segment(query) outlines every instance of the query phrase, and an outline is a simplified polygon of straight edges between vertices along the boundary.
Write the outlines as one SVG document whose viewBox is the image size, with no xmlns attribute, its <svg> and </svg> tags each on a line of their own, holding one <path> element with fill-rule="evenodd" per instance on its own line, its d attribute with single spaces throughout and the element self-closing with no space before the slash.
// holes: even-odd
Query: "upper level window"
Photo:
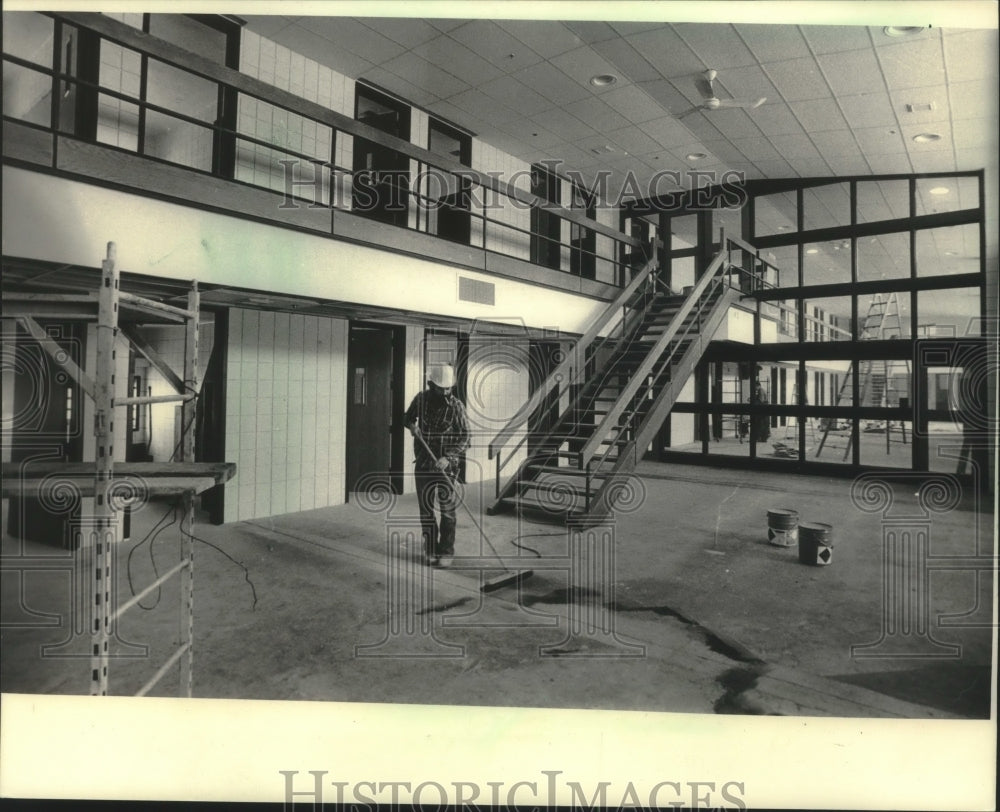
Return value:
<svg viewBox="0 0 1000 812">
<path fill-rule="evenodd" d="M 422 192 L 428 199 L 424 201 L 428 215 L 428 231 L 443 238 L 467 245 L 470 241 L 471 223 L 469 204 L 471 181 L 439 169 L 429 168 L 426 172 L 425 188 Z M 430 118 L 428 130 L 428 150 L 436 154 L 467 166 L 471 166 L 471 136 L 434 118 Z"/>
<path fill-rule="evenodd" d="M 377 140 L 355 137 L 353 152 L 352 210 L 357 214 L 388 223 L 405 227 L 408 221 L 409 158 Z M 365 85 L 358 84 L 356 88 L 356 106 L 355 119 L 379 131 L 406 141 L 410 139 L 410 107 L 404 103 Z"/>
<path fill-rule="evenodd" d="M 594 279 L 596 274 L 596 232 L 571 221 L 570 228 L 570 268 L 572 273 L 587 279 Z M 594 220 L 596 208 L 594 196 L 579 186 L 574 184 L 572 188 L 571 208 L 583 214 L 589 218 Z"/>
<path fill-rule="evenodd" d="M 531 262 L 555 269 L 561 269 L 561 219 L 556 215 L 537 206 L 531 209 Z M 553 170 L 544 164 L 536 164 L 531 166 L 531 193 L 555 205 L 560 203 L 560 180 Z"/>
</svg>

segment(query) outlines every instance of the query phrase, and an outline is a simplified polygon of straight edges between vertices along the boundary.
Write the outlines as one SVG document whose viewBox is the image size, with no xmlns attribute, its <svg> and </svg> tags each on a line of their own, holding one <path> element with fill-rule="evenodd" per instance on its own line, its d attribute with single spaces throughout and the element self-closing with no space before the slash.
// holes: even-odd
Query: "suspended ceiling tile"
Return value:
<svg viewBox="0 0 1000 812">
<path fill-rule="evenodd" d="M 384 63 L 381 67 L 436 97 L 446 98 L 469 89 L 468 84 L 411 51 Z"/>
<path fill-rule="evenodd" d="M 616 67 L 587 46 L 553 57 L 550 62 L 575 81 L 585 90 L 592 94 L 600 95 L 626 83 L 626 79 L 619 77 L 617 84 L 596 87 L 589 83 L 592 77 L 607 74 L 616 75 Z"/>
<path fill-rule="evenodd" d="M 607 22 L 593 21 L 565 21 L 564 24 L 573 31 L 586 43 L 594 43 L 614 38 L 619 35 Z"/>
<path fill-rule="evenodd" d="M 826 177 L 833 173 L 825 159 L 821 158 L 794 157 L 788 156 L 788 164 L 797 172 L 800 177 Z"/>
<path fill-rule="evenodd" d="M 705 147 L 713 154 L 723 161 L 729 164 L 738 163 L 750 163 L 749 158 L 740 151 L 733 143 L 726 139 L 721 139 L 717 140 L 704 142 Z"/>
<path fill-rule="evenodd" d="M 282 15 L 243 15 L 242 19 L 246 20 L 248 29 L 266 38 L 272 38 L 285 28 L 301 18 Z"/>
<path fill-rule="evenodd" d="M 663 79 L 654 82 L 644 83 L 640 86 L 662 109 L 660 116 L 665 112 L 669 112 L 675 116 L 683 113 L 692 107 L 692 101 L 678 90 L 671 81 Z"/>
<path fill-rule="evenodd" d="M 891 126 L 897 123 L 894 103 L 888 94 L 884 90 L 857 95 L 839 96 L 838 100 L 846 120 L 851 127 L 880 126 Z"/>
<path fill-rule="evenodd" d="M 789 25 L 772 25 L 740 24 L 735 27 L 737 32 L 749 46 L 759 62 L 769 62 L 810 56 L 809 49 L 797 26 Z"/>
<path fill-rule="evenodd" d="M 630 126 L 608 132 L 607 137 L 611 139 L 623 149 L 631 153 L 639 155 L 658 154 L 662 153 L 664 147 L 634 124 Z"/>
<path fill-rule="evenodd" d="M 831 98 L 831 92 L 816 62 L 811 58 L 802 58 L 764 64 L 762 67 L 786 102 Z"/>
<path fill-rule="evenodd" d="M 665 26 L 666 22 L 650 21 L 631 22 L 627 21 L 610 21 L 609 24 L 619 35 L 624 36 L 641 33 L 658 29 Z"/>
<path fill-rule="evenodd" d="M 438 36 L 439 30 L 427 22 L 418 18 L 391 17 L 369 18 L 361 17 L 357 20 L 381 34 L 409 49 L 417 46 Z"/>
<path fill-rule="evenodd" d="M 467 83 L 474 86 L 502 75 L 500 70 L 462 44 L 444 34 L 413 49 L 413 53 L 435 64 L 445 68 L 454 75 L 462 77 Z"/>
<path fill-rule="evenodd" d="M 471 89 L 447 98 L 448 100 L 458 107 L 488 122 L 500 124 L 519 121 L 521 117 L 513 110 L 501 104 L 494 99 L 480 93 L 476 90 Z"/>
<path fill-rule="evenodd" d="M 524 120 L 516 121 L 512 119 L 507 125 L 515 130 L 515 134 L 523 138 L 526 143 L 532 146 L 548 149 L 565 143 L 565 139 L 562 134 L 554 132 L 534 122 Z"/>
<path fill-rule="evenodd" d="M 809 133 L 833 130 L 846 130 L 848 125 L 835 101 L 831 99 L 819 99 L 817 100 L 790 102 L 791 109 L 805 130 Z"/>
<path fill-rule="evenodd" d="M 771 160 L 754 160 L 754 164 L 758 171 L 765 177 L 773 178 L 776 177 L 788 177 L 796 175 L 790 163 L 784 159 L 778 158 Z"/>
<path fill-rule="evenodd" d="M 519 71 L 514 74 L 516 78 L 556 104 L 562 104 L 588 97 L 592 95 L 584 87 L 569 77 L 555 66 L 547 62 L 542 62 Z"/>
<path fill-rule="evenodd" d="M 958 119 L 988 117 L 996 117 L 998 108 L 997 79 L 981 80 L 953 83 L 948 85 L 948 93 L 951 106 L 951 116 L 953 120 Z"/>
<path fill-rule="evenodd" d="M 767 135 L 771 136 L 803 134 L 804 130 L 787 105 L 780 101 L 773 103 L 769 100 L 766 104 L 754 112 L 754 120 L 760 130 Z"/>
<path fill-rule="evenodd" d="M 585 44 L 582 39 L 560 22 L 537 20 L 499 20 L 496 24 L 544 58 L 549 58 Z"/>
<path fill-rule="evenodd" d="M 786 158 L 821 158 L 820 154 L 809 137 L 803 133 L 772 135 L 769 142 L 777 152 Z"/>
<path fill-rule="evenodd" d="M 846 129 L 830 130 L 810 134 L 811 139 L 822 156 L 827 157 L 835 155 L 859 155 L 859 148 L 850 130 Z"/>
<path fill-rule="evenodd" d="M 501 102 L 511 109 L 529 116 L 551 107 L 551 102 L 513 77 L 509 76 L 502 76 L 478 86 L 478 90 Z"/>
<path fill-rule="evenodd" d="M 912 165 L 908 155 L 904 153 L 872 155 L 869 159 L 872 174 L 896 174 L 909 173 L 915 171 L 920 171 L 916 167 Z"/>
<path fill-rule="evenodd" d="M 276 41 L 292 50 L 329 67 L 347 76 L 356 77 L 373 66 L 372 62 L 349 51 L 333 47 L 330 41 L 313 31 L 298 25 L 290 25 L 281 31 Z"/>
<path fill-rule="evenodd" d="M 666 111 L 644 90 L 634 85 L 628 85 L 620 88 L 614 88 L 601 96 L 601 100 L 617 111 L 622 118 L 622 123 L 628 122 L 639 123 L 662 117 Z"/>
<path fill-rule="evenodd" d="M 965 119 L 953 122 L 953 136 L 956 149 L 988 148 L 996 151 L 998 140 L 998 132 L 995 118 L 983 118 L 979 119 Z"/>
<path fill-rule="evenodd" d="M 801 26 L 801 30 L 814 53 L 822 54 L 871 48 L 871 41 L 868 29 L 861 26 L 841 26 L 807 25 Z"/>
<path fill-rule="evenodd" d="M 744 137 L 748 138 L 761 136 L 761 132 L 748 112 L 739 108 L 722 108 L 704 114 L 719 131 L 726 137 L 731 139 Z"/>
<path fill-rule="evenodd" d="M 619 128 L 621 124 L 621 115 L 599 98 L 594 97 L 570 103 L 564 106 L 565 110 L 600 132 L 610 131 Z"/>
<path fill-rule="evenodd" d="M 496 23 L 488 20 L 475 20 L 467 23 L 449 32 L 449 36 L 459 41 L 473 52 L 479 55 L 504 72 L 509 73 L 540 61 L 541 57 L 528 47 L 523 42 L 507 32 Z"/>
<path fill-rule="evenodd" d="M 720 70 L 757 64 L 755 58 L 743 42 L 731 25 L 709 24 L 693 24 L 683 23 L 673 25 L 675 31 L 708 67 Z"/>
<path fill-rule="evenodd" d="M 721 139 L 723 136 L 708 117 L 703 113 L 698 111 L 685 118 L 682 122 L 677 122 L 692 134 L 693 138 L 689 137 L 684 139 L 685 141 L 694 140 L 702 142 Z M 675 137 L 668 141 L 647 130 L 652 136 L 666 145 L 680 141 L 681 137 Z M 645 129 L 647 125 L 640 125 Z"/>
<path fill-rule="evenodd" d="M 339 47 L 361 56 L 374 64 L 378 64 L 400 55 L 405 50 L 403 46 L 354 19 L 346 17 L 310 17 L 301 24 L 330 41 Z"/>
<path fill-rule="evenodd" d="M 627 40 L 621 39 L 613 39 L 597 43 L 592 46 L 595 51 L 614 65 L 618 72 L 632 82 L 639 82 L 655 80 L 661 78 L 659 72 L 631 46 Z"/>
<path fill-rule="evenodd" d="M 858 142 L 863 153 L 867 156 L 879 154 L 902 152 L 906 150 L 901 136 L 895 127 L 890 128 L 884 127 L 857 128 L 853 130 L 854 135 Z"/>
<path fill-rule="evenodd" d="M 924 39 L 915 41 L 880 47 L 876 51 L 890 91 L 898 89 L 933 86 L 946 83 L 947 79 L 944 68 L 943 55 L 940 41 L 936 39 Z"/>
<path fill-rule="evenodd" d="M 853 95 L 884 90 L 885 85 L 879 63 L 872 50 L 839 52 L 821 55 L 817 58 L 828 83 L 836 96 Z"/>
<path fill-rule="evenodd" d="M 953 150 L 949 149 L 935 152 L 927 152 L 916 154 L 911 153 L 910 158 L 916 172 L 943 172 L 952 171 L 957 169 Z"/>
<path fill-rule="evenodd" d="M 991 67 L 995 73 L 998 57 L 998 33 L 996 29 L 991 30 L 971 31 L 944 36 L 944 52 L 949 82 L 971 81 L 981 79 L 991 72 Z"/>
<path fill-rule="evenodd" d="M 989 154 L 984 154 L 983 150 L 979 148 L 970 149 L 966 148 L 956 148 L 955 152 L 956 168 L 960 170 L 976 170 L 989 167 L 995 162 L 997 153 L 995 149 Z"/>
<path fill-rule="evenodd" d="M 775 102 L 779 102 L 777 90 L 760 67 L 756 65 L 719 73 L 714 83 L 718 98 L 731 98 L 741 100 L 754 101 L 759 98 L 764 97 Z"/>
<path fill-rule="evenodd" d="M 565 141 L 574 141 L 596 134 L 595 130 L 574 116 L 559 108 L 552 108 L 532 116 L 530 120 L 561 135 Z"/>
<path fill-rule="evenodd" d="M 428 23 L 442 32 L 447 32 L 463 24 L 469 20 L 461 18 L 454 19 L 446 18 L 433 18 L 427 20 Z"/>
<path fill-rule="evenodd" d="M 417 86 L 397 75 L 379 66 L 375 66 L 364 71 L 360 78 L 368 81 L 402 98 L 425 107 L 439 98 L 425 89 Z"/>
<path fill-rule="evenodd" d="M 639 124 L 640 129 L 663 146 L 670 148 L 674 145 L 702 140 L 701 136 L 692 139 L 692 125 L 694 121 L 682 123 L 668 116 Z M 722 136 L 714 126 L 708 124 L 708 130 L 713 138 L 717 139 Z M 697 119 L 702 118 L 701 114 L 696 113 L 692 118 Z"/>
<path fill-rule="evenodd" d="M 913 88 L 902 90 L 896 90 L 891 93 L 891 98 L 898 120 L 902 125 L 920 123 L 939 120 L 944 116 L 948 115 L 949 105 L 948 87 L 943 85 L 933 87 Z M 923 109 L 927 105 L 931 106 L 929 110 Z"/>
<path fill-rule="evenodd" d="M 675 32 L 669 26 L 662 28 L 625 37 L 639 54 L 651 64 L 667 79 L 681 76 L 694 76 L 708 68 Z"/>
</svg>

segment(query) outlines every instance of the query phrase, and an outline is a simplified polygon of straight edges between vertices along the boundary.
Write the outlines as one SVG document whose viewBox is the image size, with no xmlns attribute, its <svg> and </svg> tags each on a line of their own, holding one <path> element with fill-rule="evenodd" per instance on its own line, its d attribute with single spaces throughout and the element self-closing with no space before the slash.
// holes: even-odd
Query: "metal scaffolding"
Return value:
<svg viewBox="0 0 1000 812">
<path fill-rule="evenodd" d="M 95 453 L 93 462 L 34 465 L 27 473 L 16 464 L 4 465 L 3 496 L 22 497 L 39 494 L 44 477 L 56 470 L 63 479 L 73 482 L 82 497 L 93 497 L 93 514 L 88 523 L 91 532 L 82 534 L 81 545 L 91 545 L 93 558 L 87 577 L 93 586 L 89 629 L 91 674 L 90 695 L 108 695 L 110 648 L 117 620 L 143 597 L 177 574 L 180 582 L 180 644 L 136 694 L 145 696 L 175 664 L 180 663 L 180 695 L 192 696 L 193 679 L 194 585 L 193 536 L 196 494 L 232 478 L 236 469 L 234 463 L 195 463 L 195 422 L 198 387 L 198 337 L 199 293 L 196 281 L 191 283 L 185 309 L 121 291 L 115 244 L 108 243 L 97 296 L 60 293 L 12 293 L 5 295 L 3 318 L 14 318 L 94 402 Z M 119 542 L 120 509 L 114 497 L 115 487 L 138 478 L 149 495 L 179 495 L 182 509 L 180 561 L 137 595 L 114 607 L 115 550 Z M 171 401 L 181 404 L 181 435 L 176 462 L 131 463 L 115 462 L 115 409 Z M 96 360 L 93 378 L 73 362 L 35 319 L 54 310 L 96 319 Z M 118 396 L 116 376 L 116 339 L 121 333 L 135 349 L 153 362 L 176 391 L 169 395 Z M 136 333 L 119 326 L 119 313 L 124 312 L 185 325 L 185 346 L 182 376 L 177 376 Z"/>
</svg>

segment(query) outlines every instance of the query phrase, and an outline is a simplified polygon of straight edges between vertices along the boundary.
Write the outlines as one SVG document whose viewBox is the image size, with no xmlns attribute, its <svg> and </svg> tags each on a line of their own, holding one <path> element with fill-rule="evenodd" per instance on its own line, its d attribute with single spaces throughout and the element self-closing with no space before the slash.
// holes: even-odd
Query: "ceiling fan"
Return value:
<svg viewBox="0 0 1000 812">
<path fill-rule="evenodd" d="M 716 70 L 710 69 L 705 71 L 703 75 L 695 80 L 695 84 L 703 100 L 701 104 L 691 108 L 678 116 L 679 119 L 698 111 L 712 111 L 724 108 L 735 108 L 754 109 L 766 102 L 766 97 L 760 97 L 754 100 L 720 99 L 716 94 L 714 87 L 714 81 L 718 74 Z"/>
</svg>

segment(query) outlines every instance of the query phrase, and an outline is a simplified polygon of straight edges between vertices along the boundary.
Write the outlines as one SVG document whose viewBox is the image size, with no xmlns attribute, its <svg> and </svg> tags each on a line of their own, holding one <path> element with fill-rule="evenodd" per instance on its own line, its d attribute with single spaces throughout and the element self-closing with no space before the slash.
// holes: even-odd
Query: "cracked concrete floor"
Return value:
<svg viewBox="0 0 1000 812">
<path fill-rule="evenodd" d="M 992 630 L 973 626 L 935 628 L 937 642 L 960 647 L 958 657 L 857 659 L 850 647 L 879 639 L 882 586 L 879 517 L 851 508 L 850 482 L 644 463 L 642 505 L 615 518 L 613 580 L 599 589 L 572 587 L 566 569 L 545 569 L 535 552 L 549 558 L 567 549 L 565 528 L 478 513 L 486 486 L 468 486 L 466 499 L 509 565 L 536 567 L 532 578 L 483 596 L 478 569 L 431 570 L 423 565 L 406 532 L 414 498 L 401 496 L 389 514 L 354 504 L 217 527 L 201 524 L 196 527 L 195 697 L 281 699 L 767 714 L 983 718 L 988 715 Z M 3 691 L 81 694 L 88 692 L 87 660 L 40 654 L 40 646 L 64 643 L 54 654 L 85 653 L 87 639 L 70 633 L 73 559 L 64 557 L 62 568 L 5 574 L 2 680 Z M 111 664 L 111 693 L 133 694 L 167 656 L 178 635 L 179 610 L 173 581 L 123 616 L 116 637 L 119 656 Z M 134 517 L 133 537 L 118 550 L 120 600 L 147 583 L 176 560 L 180 539 L 175 525 L 150 536 L 159 519 L 173 515 L 169 503 L 153 501 Z M 826 568 L 801 565 L 793 551 L 766 544 L 766 509 L 795 506 L 804 517 L 835 523 L 834 562 Z M 989 515 L 963 504 L 934 520 L 934 554 L 970 554 L 974 525 L 984 539 Z M 944 571 L 935 581 L 929 612 L 958 614 L 975 603 L 975 580 Z M 490 577 L 502 572 L 479 549 L 478 532 L 461 512 L 458 567 L 485 567 Z M 177 695 L 177 678 L 171 673 L 153 695 Z M 60 551 L 33 545 L 24 552 L 58 557 Z M 5 538 L 6 561 L 18 543 Z M 910 654 L 927 643 L 909 638 Z"/>
</svg>

